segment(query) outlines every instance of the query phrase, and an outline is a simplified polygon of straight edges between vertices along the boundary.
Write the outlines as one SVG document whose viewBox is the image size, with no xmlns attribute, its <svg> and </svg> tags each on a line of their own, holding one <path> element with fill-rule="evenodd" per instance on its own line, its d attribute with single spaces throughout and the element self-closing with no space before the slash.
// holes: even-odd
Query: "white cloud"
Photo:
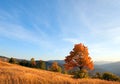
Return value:
<svg viewBox="0 0 120 84">
<path fill-rule="evenodd" d="M 13 24 L 8 24 L 10 23 L 2 24 L 4 23 L 0 24 L 0 36 L 6 37 L 12 39 L 23 41 L 29 42 L 30 43 L 34 43 L 36 45 L 48 47 L 49 47 L 53 46 L 49 43 L 51 42 L 48 42 L 46 38 L 44 38 L 44 36 L 38 34 L 31 30 L 31 32 L 29 29 L 22 27 L 24 26 Z"/>
<path fill-rule="evenodd" d="M 13 24 L 8 24 L 4 25 L 6 24 L 1 24 L 0 27 L 0 31 L 1 35 L 2 35 L 13 38 L 25 40 L 30 40 L 31 38 L 35 39 L 32 37 L 35 37 L 31 34 L 33 33 L 27 30 L 23 27 L 19 25 Z"/>
<path fill-rule="evenodd" d="M 107 41 L 106 42 L 108 41 L 113 44 L 120 44 L 120 35 L 119 30 L 120 32 L 120 27 L 119 26 L 117 27 L 111 27 L 103 29 L 104 28 L 98 29 L 94 29 L 97 31 L 94 32 L 93 30 L 93 34 L 97 36 L 95 37 L 104 38 L 106 40 L 103 40 L 103 42 Z"/>
</svg>

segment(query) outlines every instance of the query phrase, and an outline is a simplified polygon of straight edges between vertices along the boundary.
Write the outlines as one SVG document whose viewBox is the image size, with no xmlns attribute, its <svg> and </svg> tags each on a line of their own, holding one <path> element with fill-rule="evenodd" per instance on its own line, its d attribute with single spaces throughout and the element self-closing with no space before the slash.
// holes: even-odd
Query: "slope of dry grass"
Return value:
<svg viewBox="0 0 120 84">
<path fill-rule="evenodd" d="M 35 69 L 24 67 L 18 65 L 10 64 L 5 62 L 1 62 L 0 60 L 0 84 L 120 84 L 119 82 L 115 82 L 102 80 L 96 79 L 75 79 L 71 78 L 69 75 L 59 74 L 61 73 L 56 73 L 48 71 Z"/>
</svg>

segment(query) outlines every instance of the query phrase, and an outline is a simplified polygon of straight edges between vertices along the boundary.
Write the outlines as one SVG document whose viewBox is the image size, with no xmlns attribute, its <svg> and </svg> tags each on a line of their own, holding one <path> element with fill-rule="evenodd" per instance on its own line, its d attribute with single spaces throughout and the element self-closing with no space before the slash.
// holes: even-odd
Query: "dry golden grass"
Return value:
<svg viewBox="0 0 120 84">
<path fill-rule="evenodd" d="M 35 69 L 24 67 L 18 65 L 10 64 L 5 62 L 1 62 L 0 60 L 0 84 L 120 84 L 119 82 L 115 82 L 102 80 L 96 79 L 75 79 L 71 78 L 71 76 L 70 75 L 66 75 L 58 73 L 56 73 L 48 71 Z"/>
</svg>

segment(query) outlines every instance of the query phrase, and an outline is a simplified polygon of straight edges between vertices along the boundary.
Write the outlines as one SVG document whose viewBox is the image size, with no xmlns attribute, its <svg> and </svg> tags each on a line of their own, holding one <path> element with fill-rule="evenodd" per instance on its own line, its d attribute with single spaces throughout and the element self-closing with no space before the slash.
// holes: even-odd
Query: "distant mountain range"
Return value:
<svg viewBox="0 0 120 84">
<path fill-rule="evenodd" d="M 94 62 L 94 70 L 90 72 L 93 72 L 91 73 L 102 72 L 111 72 L 120 76 L 120 61 L 118 62 L 102 61 L 98 61 Z M 59 62 L 57 63 L 61 66 L 63 66 L 64 62 L 65 64 L 64 60 L 48 60 L 50 61 L 45 61 L 47 66 L 47 67 L 52 66 L 50 65 L 54 62 Z M 0 56 L 0 60 L 4 61 L 8 61 L 10 58 L 4 56 Z M 18 61 L 25 60 L 23 59 L 15 59 Z M 35 61 L 38 62 L 38 61 L 39 60 Z M 29 61 L 29 60 L 28 59 L 28 61 Z"/>
<path fill-rule="evenodd" d="M 51 62 L 56 62 L 61 65 L 62 65 L 66 62 L 63 60 L 48 60 L 47 62 L 53 63 Z"/>
<path fill-rule="evenodd" d="M 110 63 L 104 64 L 98 66 L 98 67 L 107 71 L 111 72 L 120 76 L 120 62 L 114 62 Z"/>
<path fill-rule="evenodd" d="M 111 61 L 95 61 L 94 64 L 97 65 L 101 65 L 105 64 L 114 63 Z"/>
<path fill-rule="evenodd" d="M 111 72 L 115 74 L 120 76 L 120 62 L 116 62 L 106 61 L 98 61 L 94 62 L 94 70 L 92 71 L 93 73 L 100 72 Z M 47 62 L 54 62 L 55 61 L 59 63 L 60 65 L 65 63 L 64 60 L 51 60 Z"/>
</svg>

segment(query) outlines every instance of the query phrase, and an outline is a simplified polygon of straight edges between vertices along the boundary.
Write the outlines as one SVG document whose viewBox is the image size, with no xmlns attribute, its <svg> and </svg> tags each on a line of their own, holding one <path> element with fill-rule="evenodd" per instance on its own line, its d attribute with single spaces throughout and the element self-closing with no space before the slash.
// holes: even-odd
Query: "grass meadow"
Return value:
<svg viewBox="0 0 120 84">
<path fill-rule="evenodd" d="M 120 84 L 119 82 L 109 81 L 102 80 L 98 79 L 73 79 L 70 75 L 62 74 L 60 73 L 47 71 L 38 69 L 29 68 L 13 64 L 11 64 L 4 62 L 0 61 L 0 84 Z"/>
</svg>

